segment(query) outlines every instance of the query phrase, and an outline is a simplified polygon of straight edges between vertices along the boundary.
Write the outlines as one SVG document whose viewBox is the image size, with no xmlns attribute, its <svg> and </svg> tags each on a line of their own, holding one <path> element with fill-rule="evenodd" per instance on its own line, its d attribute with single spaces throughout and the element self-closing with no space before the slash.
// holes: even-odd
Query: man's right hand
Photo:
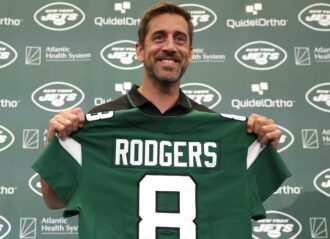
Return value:
<svg viewBox="0 0 330 239">
<path fill-rule="evenodd" d="M 85 120 L 84 111 L 80 108 L 75 108 L 63 111 L 62 111 L 58 113 L 52 118 L 49 120 L 48 127 L 48 132 L 47 137 L 49 143 L 51 140 L 55 135 L 57 133 L 59 137 L 63 139 L 75 131 L 82 127 Z"/>
</svg>

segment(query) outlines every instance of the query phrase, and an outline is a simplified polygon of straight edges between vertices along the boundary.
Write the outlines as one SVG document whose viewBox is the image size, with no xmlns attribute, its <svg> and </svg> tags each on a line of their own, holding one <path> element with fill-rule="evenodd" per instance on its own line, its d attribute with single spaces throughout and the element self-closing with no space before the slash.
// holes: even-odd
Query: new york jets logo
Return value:
<svg viewBox="0 0 330 239">
<path fill-rule="evenodd" d="M 306 7 L 302 10 L 300 12 L 298 16 L 299 21 L 304 25 L 307 27 L 316 31 L 330 31 L 330 4 L 322 3 L 315 3 L 317 4 L 312 4 Z"/>
<path fill-rule="evenodd" d="M 290 215 L 286 213 L 278 211 L 267 211 L 267 219 L 256 221 L 253 222 L 253 239 L 271 239 L 275 238 L 288 239 L 294 239 L 298 237 L 302 230 L 302 225 L 297 219 Z"/>
<path fill-rule="evenodd" d="M 0 215 L 0 239 L 4 238 L 10 233 L 11 229 L 11 225 L 8 220 L 4 217 Z"/>
<path fill-rule="evenodd" d="M 328 168 L 321 172 L 315 177 L 313 182 L 316 189 L 320 192 L 328 197 L 330 197 L 330 168 Z"/>
<path fill-rule="evenodd" d="M 17 57 L 17 53 L 15 49 L 8 44 L 2 41 L 0 41 L 0 68 L 3 68 L 10 65 L 11 64 L 15 61 Z"/>
<path fill-rule="evenodd" d="M 181 85 L 181 87 L 182 91 L 190 98 L 197 102 L 197 103 L 202 104 L 206 106 L 211 109 L 218 105 L 220 103 L 221 99 L 221 94 L 214 88 L 208 85 L 200 83 L 189 83 Z"/>
<path fill-rule="evenodd" d="M 189 4 L 182 4 L 179 6 L 184 8 L 191 14 L 192 20 L 191 20 L 194 27 L 194 32 L 197 32 L 205 30 L 211 27 L 217 20 L 217 16 L 214 11 L 213 11 L 209 8 L 205 6 L 197 4 L 187 3 Z"/>
<path fill-rule="evenodd" d="M 115 68 L 123 70 L 133 70 L 142 67 L 142 63 L 141 62 L 137 60 L 137 58 L 135 50 L 135 42 L 133 41 L 127 40 L 123 40 L 121 41 L 117 41 L 110 44 L 106 46 L 102 49 L 100 54 L 102 59 L 108 64 Z"/>
<path fill-rule="evenodd" d="M 0 152 L 5 150 L 10 147 L 13 143 L 15 139 L 14 135 L 13 134 L 10 130 L 5 127 L 0 125 Z"/>
<path fill-rule="evenodd" d="M 40 196 L 42 196 L 42 192 L 41 185 L 39 178 L 40 178 L 39 174 L 35 173 L 29 180 L 29 186 L 31 190 L 35 193 Z"/>
<path fill-rule="evenodd" d="M 282 132 L 281 138 L 280 139 L 279 146 L 277 150 L 279 152 L 281 152 L 287 149 L 293 144 L 294 140 L 294 135 L 287 129 L 282 126 L 278 125 L 278 127 Z"/>
<path fill-rule="evenodd" d="M 307 102 L 315 108 L 325 112 L 330 112 L 330 83 L 326 82 L 328 83 L 323 83 L 316 85 L 307 91 L 305 97 Z"/>
<path fill-rule="evenodd" d="M 82 90 L 75 86 L 71 84 L 64 82 L 52 82 L 41 86 L 33 92 L 31 97 L 33 102 L 39 107 L 47 111 L 53 112 L 57 112 L 63 110 L 74 107 L 80 104 L 84 99 L 84 94 Z"/>
<path fill-rule="evenodd" d="M 268 70 L 273 69 L 279 66 L 284 63 L 287 58 L 287 54 L 285 50 L 279 46 L 278 46 L 273 43 L 265 41 L 255 41 L 246 44 L 240 47 L 235 53 L 235 59 L 242 65 L 250 69 L 257 70 Z"/>
<path fill-rule="evenodd" d="M 63 31 L 71 29 L 76 27 L 82 23 L 85 19 L 85 15 L 83 11 L 76 6 L 72 4 L 64 2 L 55 2 L 46 5 L 37 10 L 34 15 L 34 20 L 41 26 L 46 29 L 56 31 Z"/>
</svg>

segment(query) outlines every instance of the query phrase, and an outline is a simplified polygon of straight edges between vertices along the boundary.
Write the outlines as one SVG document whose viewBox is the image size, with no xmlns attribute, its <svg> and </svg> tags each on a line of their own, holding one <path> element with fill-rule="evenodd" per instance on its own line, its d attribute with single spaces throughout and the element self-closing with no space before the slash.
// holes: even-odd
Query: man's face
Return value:
<svg viewBox="0 0 330 239">
<path fill-rule="evenodd" d="M 144 47 L 139 43 L 136 45 L 137 57 L 144 62 L 144 67 L 147 77 L 160 81 L 169 83 L 178 81 L 184 73 L 192 58 L 192 51 L 188 31 L 188 26 L 184 18 L 178 15 L 165 13 L 155 17 L 149 22 L 149 29 L 144 42 Z"/>
</svg>

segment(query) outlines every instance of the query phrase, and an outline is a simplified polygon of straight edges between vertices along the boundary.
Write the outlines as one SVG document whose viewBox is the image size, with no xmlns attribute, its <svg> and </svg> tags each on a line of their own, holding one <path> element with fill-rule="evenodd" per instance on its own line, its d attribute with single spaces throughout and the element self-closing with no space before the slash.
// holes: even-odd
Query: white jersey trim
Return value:
<svg viewBox="0 0 330 239">
<path fill-rule="evenodd" d="M 249 146 L 246 161 L 247 165 L 247 169 L 251 168 L 250 167 L 254 162 L 265 147 L 266 146 L 263 146 L 256 140 Z"/>
<path fill-rule="evenodd" d="M 78 142 L 73 139 L 69 137 L 62 139 L 58 138 L 61 145 L 77 162 L 81 167 L 82 165 L 82 153 L 81 146 Z"/>
</svg>

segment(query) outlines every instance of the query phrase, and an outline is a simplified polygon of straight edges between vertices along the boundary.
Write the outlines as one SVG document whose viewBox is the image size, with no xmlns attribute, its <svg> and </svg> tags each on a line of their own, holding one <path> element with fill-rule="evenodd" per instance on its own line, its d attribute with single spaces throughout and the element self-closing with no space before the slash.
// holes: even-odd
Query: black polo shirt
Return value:
<svg viewBox="0 0 330 239">
<path fill-rule="evenodd" d="M 179 98 L 176 103 L 169 109 L 165 112 L 161 113 L 156 106 L 145 98 L 138 90 L 138 86 L 134 85 L 130 91 L 124 96 L 118 98 L 113 101 L 108 102 L 104 104 L 97 106 L 90 110 L 90 113 L 110 111 L 115 111 L 125 109 L 129 109 L 137 107 L 142 111 L 147 114 L 158 116 L 164 115 L 171 116 L 178 115 L 182 115 L 187 113 L 194 109 L 197 110 L 207 112 L 214 112 L 206 107 L 194 101 L 184 94 L 180 88 Z"/>
</svg>

